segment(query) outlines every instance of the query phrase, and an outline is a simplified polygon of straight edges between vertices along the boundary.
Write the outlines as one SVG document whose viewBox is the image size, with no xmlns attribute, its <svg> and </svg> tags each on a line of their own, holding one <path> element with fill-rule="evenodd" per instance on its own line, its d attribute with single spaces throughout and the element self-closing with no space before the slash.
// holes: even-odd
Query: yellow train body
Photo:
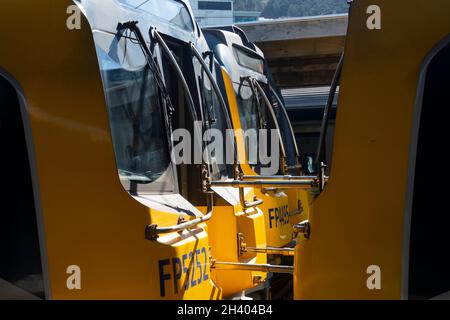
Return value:
<svg viewBox="0 0 450 320">
<path fill-rule="evenodd" d="M 209 241 L 205 223 L 192 230 L 161 236 L 156 242 L 145 239 L 145 229 L 148 224 L 176 225 L 180 212 L 149 199 L 137 201 L 123 189 L 118 176 L 105 99 L 93 37 L 88 21 L 82 15 L 81 30 L 69 30 L 66 24 L 68 7 L 74 4 L 70 1 L 44 1 L 37 4 L 32 1 L 8 1 L 2 3 L 0 25 L 3 30 L 9 30 L 14 24 L 14 31 L 0 33 L 0 74 L 17 90 L 26 127 L 28 144 L 33 152 L 32 167 L 38 216 L 41 253 L 46 298 L 57 299 L 213 299 L 221 297 L 221 290 L 213 283 L 210 268 Z M 73 289 L 68 284 L 70 266 L 75 265 L 81 269 L 81 288 Z M 172 195 L 173 199 L 167 199 L 188 210 L 196 210 L 178 195 Z M 18 17 L 26 17 L 26 23 L 17 23 Z"/>
<path fill-rule="evenodd" d="M 399 299 L 408 297 L 409 240 L 415 155 L 417 144 L 418 120 L 422 75 L 429 54 L 450 32 L 450 2 L 437 0 L 432 2 L 415 1 L 359 0 L 352 3 L 349 18 L 349 25 L 341 81 L 330 179 L 324 191 L 313 203 L 309 219 L 312 233 L 310 239 L 301 241 L 297 247 L 295 261 L 295 299 Z M 381 29 L 372 27 L 374 15 L 380 13 Z M 379 285 L 371 286 L 375 270 L 380 279 Z"/>
</svg>

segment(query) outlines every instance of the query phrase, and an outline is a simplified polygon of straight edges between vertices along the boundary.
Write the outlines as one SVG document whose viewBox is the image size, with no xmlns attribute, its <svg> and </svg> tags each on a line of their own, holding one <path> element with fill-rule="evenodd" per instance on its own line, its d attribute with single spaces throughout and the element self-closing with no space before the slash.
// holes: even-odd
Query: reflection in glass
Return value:
<svg viewBox="0 0 450 320">
<path fill-rule="evenodd" d="M 119 58 L 114 59 L 98 47 L 98 52 L 101 63 L 101 71 L 105 89 L 114 146 L 119 174 L 123 178 L 135 184 L 150 184 L 163 176 L 170 164 L 170 155 L 168 145 L 159 93 L 159 89 L 156 83 L 155 77 L 150 68 L 145 63 L 139 67 L 132 67 L 122 62 Z M 140 49 L 138 45 L 129 43 L 128 45 Z M 127 49 L 132 53 L 132 48 Z"/>
<path fill-rule="evenodd" d="M 148 1 L 142 0 L 118 0 L 119 2 L 129 6 L 157 16 L 187 31 L 192 32 L 194 31 L 194 25 L 188 10 L 183 3 L 175 0 L 152 0 Z"/>
<path fill-rule="evenodd" d="M 232 128 L 227 128 L 226 120 L 217 95 L 203 69 L 199 78 L 205 114 L 209 125 L 208 129 L 218 130 L 223 134 L 222 145 L 222 149 L 221 147 L 222 154 L 213 154 L 211 169 L 212 180 L 220 180 L 228 178 L 232 176 L 232 164 L 227 164 L 226 153 L 227 147 L 226 130 Z M 207 61 L 208 65 L 209 61 Z"/>
</svg>

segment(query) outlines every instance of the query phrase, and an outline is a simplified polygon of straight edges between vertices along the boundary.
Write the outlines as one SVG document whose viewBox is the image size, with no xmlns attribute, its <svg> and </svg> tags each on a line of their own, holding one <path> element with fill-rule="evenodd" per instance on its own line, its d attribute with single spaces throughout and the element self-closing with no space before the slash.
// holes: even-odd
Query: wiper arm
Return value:
<svg viewBox="0 0 450 320">
<path fill-rule="evenodd" d="M 203 123 L 203 119 L 199 117 L 195 107 L 190 89 L 182 71 L 179 65 L 172 52 L 164 40 L 154 26 L 149 29 L 149 34 L 150 38 L 155 40 L 160 46 L 163 52 L 167 57 L 170 63 L 178 76 L 178 79 L 181 84 L 183 88 L 185 98 L 194 121 Z M 212 193 L 212 191 L 209 187 L 210 173 L 209 169 L 204 160 L 202 158 L 202 188 L 205 193 Z M 207 148 L 206 142 L 203 138 L 203 134 L 198 127 L 199 126 L 194 125 L 194 133 L 199 140 L 197 141 L 202 141 L 202 150 L 206 150 Z"/>
<path fill-rule="evenodd" d="M 163 100 L 169 112 L 169 115 L 172 115 L 175 111 L 175 110 L 171 101 L 170 96 L 164 83 L 163 77 L 161 72 L 157 64 L 151 51 L 147 46 L 144 38 L 138 26 L 137 27 L 138 21 L 128 21 L 130 22 L 119 23 L 117 29 L 119 33 L 125 30 L 129 30 L 134 33 L 135 36 L 146 59 L 148 65 L 152 71 L 155 76 L 158 87 L 163 96 Z"/>
<path fill-rule="evenodd" d="M 167 142 L 169 150 L 172 151 L 173 147 L 171 140 L 172 125 L 170 120 L 172 116 L 175 111 L 169 94 L 166 87 L 163 79 L 162 74 L 157 64 L 151 51 L 147 46 L 144 38 L 138 26 L 137 27 L 138 21 L 128 21 L 130 22 L 119 23 L 117 27 L 118 32 L 122 34 L 125 30 L 129 30 L 133 32 L 144 55 L 148 65 L 152 72 L 155 78 L 158 89 L 159 98 L 163 106 L 163 110 L 166 129 Z"/>
<path fill-rule="evenodd" d="M 295 138 L 295 133 L 290 120 L 289 117 L 286 107 L 282 101 L 278 94 L 272 86 L 270 86 L 270 89 L 275 98 L 278 102 L 285 118 L 289 128 L 291 135 L 294 147 L 294 149 L 296 156 L 299 161 L 300 158 L 300 153 L 297 142 Z"/>
<path fill-rule="evenodd" d="M 167 45 L 164 40 L 154 27 L 150 27 L 149 34 L 151 38 L 156 40 L 157 43 L 161 45 L 162 50 L 169 60 L 169 62 L 175 70 L 182 85 L 184 90 L 186 100 L 187 100 L 190 110 L 195 120 L 202 120 L 198 116 L 196 111 L 191 93 L 189 87 L 181 69 L 178 63 Z"/>
<path fill-rule="evenodd" d="M 215 92 L 224 115 L 227 127 L 232 130 L 233 128 L 230 116 L 224 99 L 211 71 L 214 66 L 214 57 L 212 54 L 210 58 L 211 59 L 209 69 L 202 56 L 193 43 L 190 43 L 191 50 L 193 54 L 197 59 L 204 70 Z M 235 175 L 239 171 L 237 161 L 237 152 L 235 147 L 234 150 L 234 169 Z M 234 144 L 237 146 L 236 139 L 233 134 Z"/>
<path fill-rule="evenodd" d="M 254 98 L 251 102 L 256 101 L 258 116 L 259 123 L 261 128 L 265 128 L 264 127 L 263 123 L 264 121 L 262 112 L 261 114 L 260 101 L 255 87 L 251 77 L 249 76 L 245 76 L 247 77 L 241 77 L 240 82 L 239 93 L 242 97 L 241 92 L 242 87 L 244 84 L 244 82 L 247 82 L 249 86 Z"/>
<path fill-rule="evenodd" d="M 277 133 L 280 145 L 281 153 L 281 161 L 282 171 L 285 175 L 287 173 L 286 152 L 279 125 L 274 111 L 271 103 L 265 92 L 257 80 L 253 79 L 254 86 L 255 86 L 261 95 L 270 113 L 274 123 Z"/>
<path fill-rule="evenodd" d="M 259 116 L 262 117 L 262 109 L 259 97 L 258 96 L 258 92 L 260 93 L 262 98 L 268 109 L 274 122 L 279 140 L 281 153 L 281 157 L 280 161 L 282 172 L 285 173 L 287 172 L 286 153 L 284 144 L 276 117 L 275 113 L 269 100 L 265 92 L 256 79 L 254 79 L 249 76 L 241 78 L 241 83 L 247 81 L 255 97 L 257 103 L 258 111 Z"/>
<path fill-rule="evenodd" d="M 326 161 L 326 140 L 329 123 L 330 118 L 333 104 L 336 94 L 337 88 L 339 84 L 341 76 L 344 59 L 344 54 L 342 54 L 339 62 L 334 76 L 332 82 L 328 97 L 327 104 L 325 108 L 322 122 L 319 143 L 317 151 L 316 160 L 316 165 L 320 168 L 321 172 L 322 181 L 321 185 L 322 189 L 324 188 Z"/>
</svg>

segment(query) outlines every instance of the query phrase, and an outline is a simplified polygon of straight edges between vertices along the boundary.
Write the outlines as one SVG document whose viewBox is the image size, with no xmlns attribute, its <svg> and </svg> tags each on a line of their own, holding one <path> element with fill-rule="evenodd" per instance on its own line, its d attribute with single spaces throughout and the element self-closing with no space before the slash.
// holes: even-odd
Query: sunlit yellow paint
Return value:
<svg viewBox="0 0 450 320">
<path fill-rule="evenodd" d="M 408 167 L 412 136 L 413 115 L 422 63 L 429 52 L 436 44 L 450 33 L 450 2 L 446 0 L 425 1 L 359 0 L 353 2 L 350 17 L 336 124 L 331 178 L 325 190 L 314 202 L 310 216 L 312 234 L 310 240 L 304 240 L 297 246 L 295 268 L 295 298 L 300 299 L 399 299 L 405 296 L 404 267 L 406 250 L 403 246 Z M 366 27 L 367 7 L 376 4 L 381 8 L 381 30 L 370 30 Z M 367 267 L 376 264 L 381 268 L 381 290 L 369 290 L 366 284 L 368 278 Z"/>
<path fill-rule="evenodd" d="M 0 70 L 5 70 L 20 85 L 26 104 L 26 114 L 31 126 L 30 142 L 34 148 L 38 191 L 43 218 L 43 233 L 47 258 L 44 262 L 48 269 L 49 299 L 213 299 L 221 297 L 221 292 L 212 281 L 209 265 L 209 257 L 200 259 L 201 266 L 209 275 L 209 279 L 186 291 L 181 283 L 185 280 L 185 274 L 179 281 L 179 292 L 175 295 L 173 279 L 166 281 L 166 296 L 160 297 L 159 261 L 183 256 L 198 249 L 210 247 L 204 224 L 195 230 L 185 232 L 181 235 L 169 234 L 155 241 L 145 240 L 144 231 L 148 224 L 155 223 L 164 226 L 176 223 L 175 216 L 146 207 L 135 200 L 123 189 L 118 177 L 108 121 L 108 117 L 92 33 L 86 19 L 82 20 L 81 30 L 68 30 L 66 26 L 67 9 L 73 1 L 29 1 L 3 1 L 0 6 L 0 44 Z M 81 269 L 81 290 L 69 290 L 66 285 L 68 275 L 65 270 L 72 265 L 78 265 Z M 191 275 L 194 271 L 199 275 L 199 267 L 194 264 L 187 266 Z M 168 265 L 163 272 L 173 272 Z"/>
<path fill-rule="evenodd" d="M 282 191 L 263 193 L 260 189 L 256 189 L 252 192 L 259 198 L 265 202 L 261 205 L 257 207 L 263 211 L 265 218 L 265 229 L 267 241 L 267 245 L 273 247 L 282 247 L 288 244 L 292 241 L 292 232 L 293 230 L 292 221 L 287 224 L 270 227 L 269 214 L 269 210 L 272 210 L 276 208 L 288 207 L 288 211 L 290 211 L 289 202 L 286 194 Z M 226 70 L 222 66 L 222 75 L 225 85 L 226 93 L 228 98 L 229 108 L 231 118 L 235 132 L 237 149 L 241 163 L 240 165 L 244 175 L 248 175 L 252 176 L 257 175 L 247 163 L 243 132 L 240 120 L 236 97 L 231 80 Z"/>
</svg>

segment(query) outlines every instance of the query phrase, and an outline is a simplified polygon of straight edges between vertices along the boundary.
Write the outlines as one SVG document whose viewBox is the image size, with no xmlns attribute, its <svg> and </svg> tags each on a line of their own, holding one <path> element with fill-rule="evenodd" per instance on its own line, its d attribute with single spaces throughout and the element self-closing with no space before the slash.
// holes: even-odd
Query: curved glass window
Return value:
<svg viewBox="0 0 450 320">
<path fill-rule="evenodd" d="M 173 191 L 174 185 L 168 139 L 166 131 L 163 109 L 155 76 L 147 64 L 144 56 L 139 45 L 126 38 L 109 40 L 106 35 L 97 34 L 96 38 L 98 55 L 106 97 L 119 176 L 126 189 L 131 192 L 144 192 L 148 191 L 161 192 Z M 106 51 L 101 44 L 111 42 Z"/>
<path fill-rule="evenodd" d="M 208 123 L 208 129 L 216 130 L 220 131 L 223 135 L 220 151 L 216 150 L 212 155 L 211 164 L 211 174 L 213 180 L 220 180 L 228 178 L 232 176 L 232 165 L 228 163 L 226 157 L 229 146 L 226 139 L 227 129 L 233 129 L 227 127 L 225 115 L 221 107 L 217 94 L 213 88 L 211 83 L 204 70 L 202 69 L 201 75 L 199 78 L 200 85 L 205 117 Z M 209 64 L 211 58 L 207 58 L 205 63 Z M 221 151 L 223 154 L 216 154 Z M 234 152 L 234 150 L 229 150 L 229 152 Z"/>
<path fill-rule="evenodd" d="M 259 108 L 257 100 L 250 86 L 249 86 L 244 82 L 239 85 L 236 84 L 237 93 L 236 96 L 240 120 L 241 124 L 241 128 L 244 132 L 245 136 L 245 148 L 248 162 L 255 171 L 260 174 L 259 156 L 258 152 L 259 130 L 266 128 L 260 116 Z"/>
<path fill-rule="evenodd" d="M 238 88 L 237 93 L 237 101 L 241 123 L 241 126 L 244 131 L 247 131 L 251 129 L 257 130 L 261 129 L 258 106 L 256 99 L 251 88 L 245 84 L 241 84 Z"/>
<path fill-rule="evenodd" d="M 276 120 L 280 129 L 281 137 L 285 147 L 287 164 L 289 166 L 293 166 L 297 165 L 297 147 L 296 143 L 295 138 L 292 133 L 291 128 L 290 120 L 286 113 L 283 109 L 284 107 L 280 98 L 276 96 L 275 90 L 270 89 L 266 89 L 266 92 L 271 101 L 270 101 L 274 110 L 275 114 L 277 118 Z M 291 174 L 296 175 L 295 171 Z"/>
<path fill-rule="evenodd" d="M 186 31 L 192 32 L 195 30 L 193 21 L 189 12 L 185 5 L 182 2 L 174 0 L 117 0 L 121 3 L 128 6 L 133 8 L 159 17 L 166 21 L 175 25 Z"/>
<path fill-rule="evenodd" d="M 236 46 L 233 46 L 233 50 L 238 64 L 244 67 L 248 68 L 261 74 L 263 74 L 264 70 L 264 60 L 255 57 L 245 51 L 241 49 Z"/>
</svg>

